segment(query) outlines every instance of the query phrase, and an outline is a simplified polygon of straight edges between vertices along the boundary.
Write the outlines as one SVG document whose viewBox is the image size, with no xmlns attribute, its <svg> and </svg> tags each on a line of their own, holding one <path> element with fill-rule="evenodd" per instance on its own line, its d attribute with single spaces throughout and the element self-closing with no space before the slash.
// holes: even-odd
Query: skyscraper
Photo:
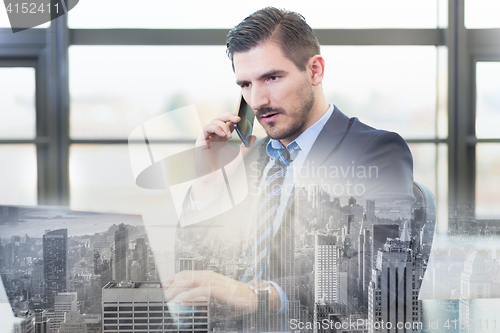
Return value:
<svg viewBox="0 0 500 333">
<path fill-rule="evenodd" d="M 495 263 L 481 256 L 481 253 L 474 251 L 468 255 L 466 261 L 464 262 L 463 269 L 460 279 L 460 298 L 459 305 L 460 333 L 464 333 L 475 332 L 475 325 L 478 321 L 478 318 L 481 318 L 480 313 L 476 313 L 475 308 L 471 304 L 471 300 L 479 298 L 491 298 L 491 280 L 489 277 L 495 275 Z"/>
<path fill-rule="evenodd" d="M 110 282 L 102 289 L 103 332 L 123 332 L 127 331 L 160 332 L 175 332 L 198 333 L 212 331 L 209 327 L 208 318 L 210 318 L 208 301 L 195 301 L 184 304 L 177 303 L 177 306 L 165 301 L 160 282 L 122 282 L 118 283 Z"/>
<path fill-rule="evenodd" d="M 372 250 L 370 242 L 371 241 L 370 230 L 363 228 L 361 228 L 359 240 L 358 245 L 358 303 L 360 307 L 364 307 L 366 309 L 367 305 L 368 295 L 368 287 L 371 279 L 372 269 L 372 255 L 371 250 Z"/>
<path fill-rule="evenodd" d="M 64 315 L 64 319 L 60 326 L 59 333 L 87 333 L 86 325 L 81 314 L 77 312 L 73 311 L 67 311 Z"/>
<path fill-rule="evenodd" d="M 179 271 L 188 270 L 203 270 L 204 263 L 202 257 L 197 257 L 195 258 L 179 258 Z"/>
<path fill-rule="evenodd" d="M 136 281 L 147 281 L 148 277 L 148 247 L 145 238 L 138 238 L 136 241 L 136 245 L 134 251 L 133 258 L 134 262 L 138 262 L 138 274 L 137 279 L 130 279 Z"/>
<path fill-rule="evenodd" d="M 341 313 L 340 298 L 340 249 L 337 242 L 337 237 L 333 235 L 327 235 L 315 234 L 315 255 L 314 284 L 315 288 L 314 309 L 314 321 L 319 324 L 325 319 L 333 319 Z M 315 332 L 322 332 L 324 331 L 315 329 Z"/>
<path fill-rule="evenodd" d="M 376 224 L 372 226 L 372 249 L 371 254 L 376 255 L 380 249 L 382 249 L 388 238 L 394 239 L 399 237 L 400 235 L 399 229 L 399 225 L 395 223 L 391 224 Z"/>
<path fill-rule="evenodd" d="M 115 232 L 115 237 L 114 270 L 114 279 L 117 281 L 127 281 L 127 270 L 128 236 L 128 231 L 126 226 L 122 223 Z"/>
<path fill-rule="evenodd" d="M 377 251 L 376 266 L 373 272 L 369 288 L 368 313 L 369 332 L 380 332 L 380 328 L 373 324 L 379 322 L 386 322 L 384 332 L 418 332 L 422 330 L 420 304 L 418 300 L 418 291 L 415 287 L 412 269 L 412 260 L 411 253 L 404 241 L 397 239 L 388 239 L 382 250 Z M 396 328 L 397 323 L 411 323 L 411 327 Z"/>
<path fill-rule="evenodd" d="M 49 308 L 54 305 L 54 297 L 57 293 L 66 291 L 67 287 L 67 229 L 57 229 L 59 230 L 48 231 L 43 237 L 43 257 L 44 291 L 44 300 Z"/>
<path fill-rule="evenodd" d="M 39 309 L 35 310 L 35 333 L 49 333 L 50 327 L 50 323 L 49 319 L 47 315 L 47 310 L 43 309 Z"/>
<path fill-rule="evenodd" d="M 0 221 L 1 223 L 8 222 L 17 222 L 19 219 L 19 207 L 15 207 L 3 206 L 4 207 L 0 207 Z"/>
<path fill-rule="evenodd" d="M 324 235 L 316 234 L 315 245 L 315 302 L 322 300 L 327 303 L 339 302 L 340 297 L 339 258 L 339 249 L 337 246 L 337 237 L 333 235 Z"/>
<path fill-rule="evenodd" d="M 78 310 L 77 297 L 77 292 L 66 292 L 64 293 L 59 293 L 54 296 L 54 312 L 48 314 L 49 317 L 51 317 L 50 324 L 52 332 L 58 332 L 61 326 L 64 321 L 65 315 L 69 310 L 75 312 Z"/>
</svg>

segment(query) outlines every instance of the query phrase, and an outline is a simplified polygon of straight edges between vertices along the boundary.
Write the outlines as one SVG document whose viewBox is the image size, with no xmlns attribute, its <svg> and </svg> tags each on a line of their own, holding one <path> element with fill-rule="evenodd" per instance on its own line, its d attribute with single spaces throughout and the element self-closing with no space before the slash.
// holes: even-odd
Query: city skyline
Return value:
<svg viewBox="0 0 500 333">
<path fill-rule="evenodd" d="M 383 212 L 384 218 L 378 218 L 379 208 L 375 201 L 366 201 L 362 207 L 353 199 L 342 206 L 338 200 L 317 189 L 314 193 L 299 192 L 297 213 L 306 215 L 310 220 L 311 231 L 289 229 L 291 248 L 293 255 L 284 270 L 299 272 L 290 276 L 288 289 L 290 305 L 289 324 L 295 318 L 318 323 L 325 319 L 339 324 L 354 320 L 365 320 L 361 332 L 370 332 L 370 318 L 382 319 L 381 311 L 372 300 L 385 293 L 391 298 L 398 297 L 394 290 L 384 290 L 381 284 L 376 284 L 384 267 L 394 267 L 394 276 L 405 276 L 403 286 L 412 292 L 404 296 L 411 305 L 406 311 L 415 322 L 425 323 L 425 307 L 417 300 L 419 287 L 426 280 L 441 280 L 444 269 L 455 271 L 458 278 L 450 281 L 450 289 L 446 297 L 460 300 L 448 310 L 459 319 L 478 320 L 474 298 L 494 297 L 500 283 L 480 274 L 485 268 L 492 275 L 499 271 L 497 249 L 479 250 L 465 255 L 462 262 L 455 256 L 448 256 L 445 262 L 429 263 L 425 277 L 421 274 L 426 268 L 415 264 L 423 261 L 414 254 L 424 253 L 430 245 L 424 241 L 430 231 L 423 226 L 417 226 L 422 232 L 415 234 L 407 227 L 413 223 L 390 223 L 391 212 Z M 160 286 L 158 273 L 154 268 L 154 260 L 144 227 L 115 223 L 113 219 L 106 231 L 93 234 L 67 237 L 67 290 L 53 290 L 55 298 L 71 292 L 77 295 L 77 311 L 68 314 L 68 327 L 76 325 L 103 329 L 102 288 L 113 281 L 116 257 L 116 245 L 125 239 L 116 236 L 125 230 L 129 236 L 125 252 L 126 281 L 156 283 Z M 56 315 L 55 308 L 43 308 L 46 282 L 44 271 L 44 237 L 30 237 L 28 229 L 20 228 L 24 233 L 0 238 L 0 271 L 5 288 L 17 317 L 25 318 L 23 330 L 27 332 L 33 327 L 61 325 L 65 319 L 61 311 Z M 195 256 L 196 248 L 183 248 L 184 256 L 176 260 L 177 269 L 200 269 L 216 271 L 228 276 L 237 277 L 241 272 L 240 256 L 243 245 L 233 241 L 220 245 L 213 238 L 207 247 L 200 242 L 198 250 L 209 250 L 201 256 Z M 258 318 L 254 316 L 236 320 L 211 322 L 209 328 L 227 333 L 240 325 L 253 326 Z M 314 317 L 308 317 L 299 300 L 300 288 L 311 288 Z M 302 273 L 311 259 L 317 262 L 312 284 Z M 64 239 L 62 229 L 45 230 L 45 238 L 59 234 Z M 210 314 L 216 316 L 231 310 L 219 307 Z M 23 211 L 10 210 L 10 216 L 23 216 Z M 279 328 L 279 322 L 270 320 L 268 324 L 270 328 Z M 422 212 L 417 208 L 413 210 L 412 219 L 418 218 Z M 58 225 L 60 218 L 56 213 L 52 220 Z M 390 320 L 409 320 L 404 316 Z M 66 223 L 68 235 L 72 224 Z M 335 266 L 329 259 L 337 257 Z M 435 296 L 444 291 L 433 290 Z M 407 280 L 410 275 L 414 276 L 414 281 Z M 202 233 L 205 240 L 211 235 Z M 236 311 L 232 315 L 241 317 Z M 220 228 L 213 228 L 216 234 Z M 395 316 L 390 310 L 388 316 Z M 323 252 L 318 251 L 321 244 Z M 474 332 L 470 329 L 463 332 Z"/>
<path fill-rule="evenodd" d="M 125 243 L 118 241 L 121 252 L 122 265 L 128 275 L 140 278 L 158 280 L 157 274 L 146 232 L 140 217 L 90 212 L 78 212 L 62 209 L 18 207 L 8 207 L 0 224 L 0 274 L 14 314 L 18 317 L 25 319 L 20 326 L 21 332 L 34 332 L 53 333 L 76 332 L 97 332 L 102 332 L 102 287 L 113 280 L 112 273 L 116 268 L 113 264 L 116 245 L 115 236 L 119 230 L 125 231 L 128 236 Z M 25 227 L 35 221 L 42 221 L 43 226 L 51 226 L 41 236 L 39 230 Z M 7 238 L 2 231 L 4 227 L 17 228 L 18 233 Z M 98 223 L 101 232 L 95 232 L 90 228 L 82 234 L 81 225 L 93 226 Z M 129 221 L 136 225 L 120 223 Z"/>
</svg>

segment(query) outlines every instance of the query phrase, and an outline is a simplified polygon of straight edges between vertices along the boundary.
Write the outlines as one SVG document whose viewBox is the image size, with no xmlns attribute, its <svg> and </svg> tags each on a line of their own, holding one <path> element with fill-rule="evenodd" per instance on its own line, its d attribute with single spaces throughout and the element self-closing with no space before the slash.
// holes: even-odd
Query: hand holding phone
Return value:
<svg viewBox="0 0 500 333">
<path fill-rule="evenodd" d="M 213 119 L 209 124 L 204 126 L 203 131 L 198 138 L 196 145 L 198 149 L 195 155 L 195 164 L 200 171 L 200 175 L 207 175 L 207 170 L 213 173 L 214 177 L 201 177 L 191 186 L 191 196 L 193 200 L 206 201 L 213 198 L 215 194 L 219 193 L 221 188 L 225 185 L 224 180 L 221 183 L 218 174 L 213 172 L 223 166 L 227 175 L 231 174 L 233 168 L 227 165 L 229 161 L 233 161 L 240 152 L 243 157 L 250 151 L 251 144 L 255 141 L 255 137 L 252 138 L 253 125 L 255 116 L 252 110 L 245 101 L 241 95 L 238 110 L 238 115 L 231 113 L 222 114 Z M 245 146 L 235 151 L 227 145 L 228 140 L 232 137 L 231 132 L 235 130 Z"/>
</svg>

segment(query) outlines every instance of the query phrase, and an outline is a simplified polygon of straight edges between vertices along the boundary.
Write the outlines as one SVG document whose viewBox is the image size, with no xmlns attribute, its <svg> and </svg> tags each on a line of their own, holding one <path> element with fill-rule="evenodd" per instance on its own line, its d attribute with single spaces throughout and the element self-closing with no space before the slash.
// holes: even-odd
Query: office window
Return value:
<svg viewBox="0 0 500 333">
<path fill-rule="evenodd" d="M 115 150 L 121 152 L 116 160 L 129 164 L 126 139 L 132 129 L 160 114 L 190 104 L 197 106 L 203 124 L 218 113 L 234 111 L 239 94 L 224 46 L 139 46 L 143 43 L 132 38 L 130 46 L 91 46 L 75 45 L 69 47 L 71 108 L 70 115 L 71 173 L 79 172 L 78 162 L 88 166 L 100 164 L 89 161 L 86 165 L 80 157 L 84 151 L 113 156 Z M 409 143 L 415 162 L 415 179 L 427 185 L 438 197 L 438 203 L 447 203 L 448 131 L 452 140 L 459 129 L 448 123 L 447 88 L 448 81 L 447 48 L 448 39 L 441 39 L 443 31 L 419 32 L 408 30 L 408 43 L 440 44 L 442 46 L 323 46 L 323 54 L 327 60 L 327 71 L 323 86 L 329 102 L 333 102 L 349 116 L 356 116 L 370 125 L 399 132 Z M 253 1 L 236 6 L 227 0 L 219 1 L 214 11 L 214 4 L 200 1 L 173 2 L 158 0 L 147 0 L 138 4 L 128 0 L 99 2 L 83 0 L 68 14 L 69 28 L 78 29 L 138 28 L 155 29 L 223 29 L 223 33 L 253 11 L 268 5 L 290 9 L 302 13 L 314 29 L 329 29 L 335 35 L 337 29 L 398 29 L 397 34 L 405 34 L 407 29 L 447 28 L 448 5 L 455 5 L 447 0 L 400 1 L 334 0 L 321 4 L 321 10 L 304 1 L 294 0 Z M 451 67 L 450 79 L 457 73 L 459 85 L 470 85 L 470 96 L 476 97 L 476 108 L 467 96 L 466 110 L 458 116 L 458 125 L 468 122 L 476 116 L 475 131 L 467 128 L 467 133 L 458 133 L 461 138 L 467 136 L 467 146 L 476 148 L 475 160 L 469 159 L 471 165 L 476 165 L 475 174 L 461 175 L 455 190 L 455 182 L 449 184 L 452 201 L 456 193 L 469 188 L 475 179 L 477 217 L 495 215 L 495 209 L 489 202 L 494 193 L 487 189 L 495 183 L 495 173 L 489 173 L 487 165 L 496 165 L 493 154 L 500 140 L 494 126 L 499 121 L 498 82 L 500 72 L 495 57 L 495 30 L 484 31 L 480 29 L 499 28 L 500 4 L 495 0 L 465 0 L 465 25 L 477 39 L 465 47 L 471 58 L 467 66 L 477 66 L 476 87 L 464 81 L 463 71 Z M 18 165 L 28 168 L 30 174 L 17 183 L 19 190 L 2 193 L 19 193 L 22 198 L 1 194 L 12 203 L 37 203 L 37 172 L 47 175 L 48 170 L 56 175 L 66 175 L 65 151 L 54 153 L 57 141 L 51 124 L 48 137 L 42 123 L 36 136 L 36 111 L 51 123 L 51 115 L 43 106 L 57 104 L 54 99 L 61 98 L 49 85 L 43 86 L 47 93 L 42 95 L 41 110 L 35 110 L 35 72 L 33 68 L 4 68 L 0 69 L 0 159 L 14 159 L 8 166 L 3 166 L 5 176 Z M 78 190 L 78 176 L 71 176 L 71 192 L 80 208 L 90 209 L 85 203 L 104 209 L 105 193 Z M 199 132 L 188 126 L 171 126 L 166 134 L 172 146 L 192 143 Z M 18 60 L 23 57 L 14 53 L 39 47 L 45 43 L 50 47 L 49 40 L 35 42 L 28 38 L 18 47 L 1 41 L 0 56 Z M 75 33 L 69 43 L 113 43 L 114 31 L 96 37 L 101 31 Z M 40 196 L 41 203 L 52 195 L 66 196 L 66 183 L 46 182 L 42 178 Z M 391 33 L 381 30 L 376 32 L 376 43 L 391 45 L 393 41 Z M 451 140 L 450 160 L 462 154 L 466 147 Z M 42 158 L 47 150 L 63 160 L 56 168 Z M 107 169 L 111 183 L 121 179 L 123 188 L 136 186 L 121 176 L 113 174 Z M 0 27 L 9 32 L 10 24 L 6 12 L 0 10 Z M 37 72 L 39 82 L 47 82 L 49 72 L 41 70 Z M 493 46 L 486 49 L 475 41 L 490 39 Z M 354 43 L 365 41 L 362 34 L 352 33 Z M 36 184 L 27 191 L 23 181 Z M 145 44 L 159 42 L 155 38 L 143 40 Z M 258 125 L 255 132 L 261 137 L 265 134 Z M 22 82 L 20 92 L 12 82 Z M 51 62 L 64 64 L 60 60 L 58 55 Z M 444 219 L 439 217 L 438 227 L 442 232 L 441 224 Z M 39 62 L 37 66 L 45 67 L 48 62 Z M 106 170 L 106 165 L 92 170 Z M 166 38 L 165 44 L 174 43 Z"/>
<path fill-rule="evenodd" d="M 414 164 L 414 180 L 428 187 L 435 195 L 437 187 L 436 184 L 437 176 L 436 172 L 437 160 L 437 145 L 433 144 L 410 144 L 409 147 L 412 153 Z"/>
<path fill-rule="evenodd" d="M 362 121 L 374 127 L 397 132 L 406 139 L 422 138 L 433 138 L 437 137 L 436 128 L 436 86 L 437 56 L 436 47 L 420 46 L 326 46 L 321 49 L 326 62 L 325 76 L 323 86 L 327 100 L 337 105 L 346 115 L 358 117 Z"/>
<path fill-rule="evenodd" d="M 438 205 L 438 229 L 446 232 L 447 224 L 448 149 L 446 143 L 438 143 L 434 141 L 447 139 L 447 121 L 446 52 L 441 48 L 429 46 L 326 46 L 321 49 L 326 62 L 326 71 L 323 86 L 327 100 L 333 103 L 348 116 L 355 116 L 370 126 L 396 132 L 410 142 L 409 146 L 413 156 L 414 172 L 414 180 L 428 187 L 435 194 Z"/>
<path fill-rule="evenodd" d="M 202 125 L 219 113 L 234 112 L 239 98 L 239 88 L 235 83 L 230 61 L 227 57 L 223 46 L 204 47 L 198 46 L 122 46 L 118 47 L 108 46 L 72 46 L 69 51 L 70 61 L 70 92 L 71 100 L 70 123 L 70 135 L 72 139 L 121 138 L 126 139 L 132 130 L 146 121 L 160 114 L 193 104 L 196 105 Z M 167 134 L 170 138 L 185 139 L 195 139 L 199 133 L 189 128 L 172 126 Z M 192 118 L 193 128 L 199 128 L 200 121 Z"/>
<path fill-rule="evenodd" d="M 192 104 L 197 106 L 201 124 L 205 124 L 218 113 L 234 112 L 239 92 L 224 47 L 180 46 L 87 47 L 74 45 L 70 50 L 71 128 L 70 133 L 71 139 L 102 139 L 104 144 L 107 139 L 121 138 L 126 139 L 132 130 L 144 122 L 162 113 Z M 398 132 L 406 139 L 423 139 L 434 140 L 437 136 L 437 47 L 417 46 L 323 46 L 322 53 L 326 62 L 326 74 L 323 85 L 328 101 L 335 104 L 347 115 L 356 116 L 371 126 Z M 414 144 L 412 149 L 420 158 L 414 157 L 415 178 L 436 193 L 437 175 L 436 159 L 437 147 L 431 143 L 425 147 Z M 82 189 L 89 186 L 94 181 L 78 181 L 77 170 L 88 170 L 88 167 L 76 167 L 85 160 L 74 157 L 70 161 L 72 204 L 82 203 L 95 196 Z M 192 128 L 172 125 L 161 139 L 196 139 L 200 125 L 194 118 Z M 71 156 L 78 156 L 85 151 L 86 156 L 101 162 L 97 156 L 108 155 L 102 151 L 93 156 L 89 145 L 85 148 L 73 145 Z M 118 146 L 107 146 L 106 150 L 113 156 L 124 149 Z M 126 158 L 121 157 L 106 164 L 120 168 L 118 160 L 129 164 Z M 110 172 L 104 179 L 124 179 Z M 259 125 L 255 133 L 260 137 L 266 135 Z M 102 189 L 96 191 L 96 195 L 112 195 Z M 121 185 L 126 183 L 133 187 L 133 178 Z M 97 182 L 96 187 L 105 183 Z M 445 116 L 440 122 L 447 121 Z"/>
<path fill-rule="evenodd" d="M 0 72 L 0 99 L 1 103 L 0 112 L 0 204 L 37 205 L 37 161 L 35 145 L 31 143 L 35 137 L 35 68 L 9 67 L 1 67 Z M 11 140 L 21 140 L 16 144 L 9 144 Z M 7 141 L 2 143 L 2 139 Z"/>
<path fill-rule="evenodd" d="M 165 190 L 146 190 L 138 187 L 135 182 L 131 165 L 131 159 L 137 158 L 133 149 L 129 152 L 129 147 L 125 144 L 73 144 L 70 148 L 70 158 L 69 163 L 71 208 L 76 209 L 82 209 L 104 211 L 115 211 L 135 213 L 140 212 L 145 208 L 158 202 L 169 202 L 169 192 Z M 183 144 L 171 144 L 156 146 L 166 155 L 172 155 L 183 150 L 191 148 L 193 145 Z"/>
<path fill-rule="evenodd" d="M 500 1 L 496 0 L 465 0 L 465 27 L 469 29 L 488 28 L 500 28 Z"/>
<path fill-rule="evenodd" d="M 500 62 L 476 62 L 476 134 L 477 138 L 500 138 L 500 133 L 497 125 L 500 124 L 500 67 Z"/>
<path fill-rule="evenodd" d="M 243 2 L 235 6 L 233 1 L 221 0 L 216 3 L 198 0 L 184 1 L 174 1 L 148 0 L 138 3 L 130 1 L 107 1 L 87 0 L 78 2 L 77 7 L 70 12 L 68 24 L 70 28 L 221 28 L 231 28 L 251 13 L 266 6 L 272 6 L 289 9 L 301 13 L 313 28 L 433 28 L 437 27 L 438 9 L 438 0 L 406 1 L 394 0 L 353 0 L 349 1 L 335 0 L 320 3 L 314 6 L 301 0 L 257 0 L 250 2 Z M 137 15 L 139 6 L 142 13 Z M 121 15 L 114 15 L 117 11 Z M 216 5 L 218 10 L 213 10 Z"/>
<path fill-rule="evenodd" d="M 498 80 L 500 76 L 500 62 L 476 62 L 476 137 L 479 139 L 491 139 L 496 140 L 500 139 L 500 134 L 498 130 L 498 126 L 500 119 L 500 97 L 498 97 L 498 91 L 500 91 L 500 84 Z M 476 143 L 476 184 L 475 188 L 476 208 L 476 218 L 481 219 L 491 219 L 500 217 L 500 209 L 498 203 L 498 194 L 500 186 L 500 145 L 497 141 L 496 143 Z"/>
<path fill-rule="evenodd" d="M 414 165 L 413 175 L 415 181 L 426 186 L 432 191 L 436 198 L 437 206 L 438 221 L 437 228 L 438 232 L 447 232 L 448 224 L 448 162 L 448 148 L 447 144 L 441 143 L 439 144 L 427 143 L 415 144 L 408 144 L 412 153 Z"/>
<path fill-rule="evenodd" d="M 476 219 L 497 219 L 500 215 L 500 206 L 498 203 L 499 197 L 498 195 L 500 187 L 500 144 L 478 143 L 476 147 Z"/>
<path fill-rule="evenodd" d="M 202 125 L 219 113 L 234 112 L 240 90 L 235 84 L 230 62 L 225 55 L 225 47 L 177 46 L 153 47 L 146 46 L 126 47 L 93 47 L 75 46 L 70 48 L 71 134 L 72 139 L 99 138 L 126 138 L 132 129 L 159 114 L 192 104 L 196 104 Z M 321 51 L 327 62 L 326 76 L 323 84 L 328 100 L 338 106 L 345 113 L 355 116 L 375 127 L 396 131 L 406 138 L 432 138 L 436 136 L 436 47 L 382 47 L 368 46 L 364 47 L 324 46 Z M 180 139 L 195 138 L 198 134 L 183 128 L 172 128 L 172 135 Z M 264 136 L 263 131 L 258 129 L 259 136 Z"/>
<path fill-rule="evenodd" d="M 0 205 L 37 205 L 37 162 L 35 144 L 0 144 L 0 200 Z"/>
<path fill-rule="evenodd" d="M 13 68 L 0 68 L 0 99 L 1 103 L 0 112 L 0 139 L 34 139 L 35 135 L 35 68 L 30 68 L 15 67 Z"/>
</svg>

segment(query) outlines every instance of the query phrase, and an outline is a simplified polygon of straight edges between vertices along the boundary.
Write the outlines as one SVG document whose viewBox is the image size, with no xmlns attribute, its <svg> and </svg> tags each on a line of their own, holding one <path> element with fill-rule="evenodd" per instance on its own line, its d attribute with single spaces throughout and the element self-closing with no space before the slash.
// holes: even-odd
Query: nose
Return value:
<svg viewBox="0 0 500 333">
<path fill-rule="evenodd" d="M 249 104 L 253 110 L 258 110 L 270 104 L 270 96 L 268 88 L 266 86 L 254 84 L 251 90 L 250 98 L 250 102 Z"/>
</svg>

